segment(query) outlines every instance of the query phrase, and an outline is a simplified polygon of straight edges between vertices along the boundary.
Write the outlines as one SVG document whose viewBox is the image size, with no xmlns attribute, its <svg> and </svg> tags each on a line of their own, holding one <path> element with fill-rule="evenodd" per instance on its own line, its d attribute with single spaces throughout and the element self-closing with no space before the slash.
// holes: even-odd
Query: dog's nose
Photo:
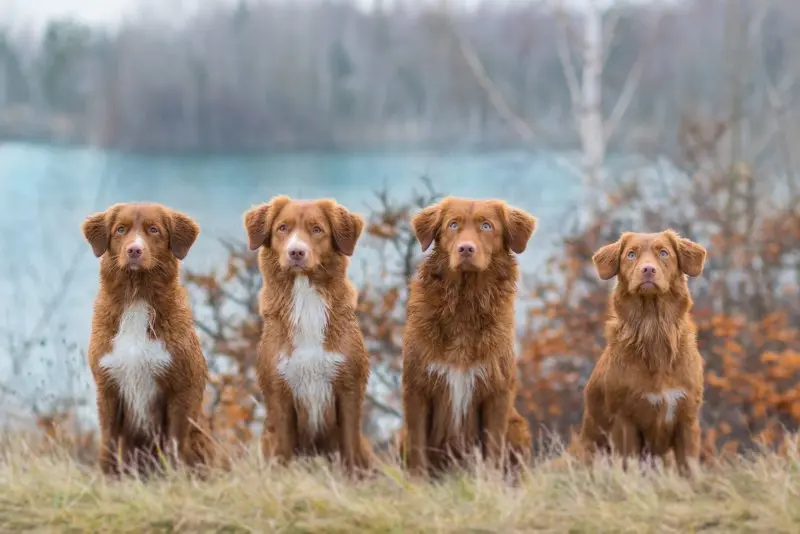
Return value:
<svg viewBox="0 0 800 534">
<path fill-rule="evenodd" d="M 127 256 L 132 259 L 137 259 L 141 257 L 143 253 L 143 248 L 140 244 L 134 243 L 127 247 L 126 252 Z"/>
<path fill-rule="evenodd" d="M 459 244 L 458 249 L 457 249 L 460 255 L 465 258 L 468 258 L 473 256 L 475 252 L 476 248 L 474 244 L 470 242 L 466 242 Z"/>
<path fill-rule="evenodd" d="M 301 260 L 305 258 L 306 254 L 306 250 L 301 247 L 293 247 L 288 250 L 288 254 L 290 259 L 295 260 Z"/>
<path fill-rule="evenodd" d="M 652 278 L 656 273 L 656 267 L 653 265 L 649 264 L 645 264 L 642 268 L 642 273 L 645 277 L 650 278 Z"/>
</svg>

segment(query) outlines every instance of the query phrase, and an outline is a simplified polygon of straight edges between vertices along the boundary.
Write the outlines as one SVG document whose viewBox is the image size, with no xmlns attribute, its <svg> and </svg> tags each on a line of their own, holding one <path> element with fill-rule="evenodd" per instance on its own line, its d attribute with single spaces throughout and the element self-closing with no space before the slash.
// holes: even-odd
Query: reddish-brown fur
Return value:
<svg viewBox="0 0 800 534">
<path fill-rule="evenodd" d="M 100 466 L 105 473 L 117 473 L 127 465 L 155 462 L 157 451 L 176 453 L 186 465 L 197 466 L 211 460 L 213 451 L 206 433 L 195 425 L 201 418 L 203 396 L 208 370 L 195 329 L 187 293 L 179 279 L 179 261 L 185 257 L 198 235 L 199 227 L 190 217 L 157 204 L 114 204 L 105 211 L 91 215 L 82 224 L 83 234 L 100 260 L 100 283 L 95 302 L 88 358 L 97 389 L 97 402 L 101 432 Z M 149 311 L 150 323 L 146 333 L 142 328 L 142 337 L 162 341 L 172 363 L 155 376 L 156 391 L 149 412 L 150 434 L 134 424 L 134 414 L 123 397 L 122 386 L 104 366 L 108 364 L 123 317 L 133 303 L 142 303 Z M 139 268 L 133 266 L 123 251 L 136 240 L 136 235 L 141 237 L 142 253 Z M 135 348 L 126 352 L 126 357 L 136 359 L 142 356 Z"/>
<path fill-rule="evenodd" d="M 347 266 L 363 227 L 363 219 L 332 200 L 299 201 L 278 195 L 268 203 L 254 207 L 245 214 L 244 221 L 251 250 L 259 249 L 259 263 L 264 282 L 259 301 L 263 324 L 257 367 L 260 384 L 268 408 L 262 441 L 264 454 L 286 461 L 297 455 L 339 455 L 347 468 L 366 468 L 371 464 L 372 448 L 361 434 L 362 408 L 369 372 L 369 358 L 355 313 L 357 294 L 354 286 L 347 278 Z M 317 366 L 331 366 L 331 359 L 342 359 L 333 372 L 330 401 L 316 406 L 322 415 L 318 432 L 312 432 L 311 410 L 293 391 L 287 366 L 304 357 L 313 358 Z M 314 346 L 307 342 L 311 329 L 293 317 L 293 309 L 302 302 L 295 294 L 298 284 L 303 284 L 314 302 L 322 302 L 325 309 L 324 332 Z M 292 266 L 289 254 L 290 242 L 308 244 L 307 263 L 302 267 Z M 299 386 L 309 388 L 320 382 L 308 380 Z"/>
<path fill-rule="evenodd" d="M 612 450 L 627 458 L 648 456 L 663 457 L 671 450 L 680 469 L 686 473 L 698 459 L 700 444 L 699 412 L 703 401 L 703 361 L 696 345 L 696 328 L 690 316 L 692 302 L 686 276 L 698 277 L 702 272 L 706 255 L 705 248 L 669 230 L 655 234 L 623 233 L 619 241 L 599 249 L 592 258 L 600 279 L 618 278 L 609 302 L 609 317 L 606 327 L 607 346 L 600 358 L 585 388 L 585 411 L 579 439 L 579 451 L 589 460 L 597 450 Z M 648 285 L 645 270 L 656 269 Z M 671 402 L 663 392 L 673 392 Z"/>
<path fill-rule="evenodd" d="M 529 457 L 531 437 L 527 423 L 514 408 L 517 373 L 514 349 L 514 305 L 518 275 L 517 263 L 512 253 L 522 253 L 535 230 L 536 218 L 499 200 L 470 200 L 451 197 L 424 209 L 413 218 L 412 226 L 424 252 L 435 242 L 433 251 L 420 265 L 417 277 L 410 286 L 407 324 L 404 335 L 403 389 L 405 420 L 402 452 L 411 471 L 416 473 L 439 472 L 453 462 L 458 463 L 478 449 L 491 464 L 498 466 L 509 450 L 516 459 Z M 449 378 L 459 384 L 467 372 L 475 376 L 473 386 L 452 391 L 462 400 L 464 419 L 454 418 Z M 463 261 L 459 246 L 472 246 L 472 257 Z"/>
</svg>

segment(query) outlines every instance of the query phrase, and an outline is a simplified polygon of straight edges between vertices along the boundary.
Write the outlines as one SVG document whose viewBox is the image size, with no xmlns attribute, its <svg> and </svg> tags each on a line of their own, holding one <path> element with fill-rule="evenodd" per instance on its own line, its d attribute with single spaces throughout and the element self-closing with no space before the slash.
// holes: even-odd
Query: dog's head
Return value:
<svg viewBox="0 0 800 534">
<path fill-rule="evenodd" d="M 365 222 L 361 217 L 330 199 L 323 199 L 306 201 L 293 200 L 286 196 L 277 196 L 267 203 L 252 208 L 244 214 L 244 225 L 248 235 L 249 246 L 250 250 L 256 250 L 262 246 L 276 254 L 278 263 L 281 269 L 302 273 L 308 273 L 320 268 L 326 268 L 337 255 L 352 256 Z"/>
<path fill-rule="evenodd" d="M 96 257 L 107 255 L 108 259 L 120 269 L 128 271 L 146 271 L 167 265 L 170 260 L 185 258 L 199 233 L 199 228 L 193 219 L 186 215 L 158 204 L 148 203 L 121 203 L 110 206 L 106 211 L 91 215 L 82 223 L 82 230 Z"/>
<path fill-rule="evenodd" d="M 700 245 L 680 236 L 671 229 L 658 233 L 649 234 L 625 232 L 617 242 L 604 246 L 595 253 L 592 258 L 596 271 L 601 279 L 606 280 L 618 276 L 618 286 L 628 293 L 648 297 L 653 297 L 665 294 L 676 288 L 676 284 L 685 284 L 685 275 L 696 277 L 702 273 L 707 251 Z"/>
<path fill-rule="evenodd" d="M 412 228 L 424 252 L 434 243 L 436 248 L 448 255 L 450 269 L 456 271 L 482 271 L 487 269 L 496 255 L 500 253 L 506 254 L 510 251 L 519 254 L 523 252 L 536 227 L 536 218 L 522 210 L 511 207 L 501 200 L 476 200 L 448 197 L 439 203 L 425 208 L 412 218 Z"/>
</svg>

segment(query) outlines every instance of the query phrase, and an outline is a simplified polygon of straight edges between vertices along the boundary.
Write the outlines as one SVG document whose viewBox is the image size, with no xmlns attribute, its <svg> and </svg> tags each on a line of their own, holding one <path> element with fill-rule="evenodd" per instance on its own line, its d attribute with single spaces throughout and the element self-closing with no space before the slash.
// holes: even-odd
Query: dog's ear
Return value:
<svg viewBox="0 0 800 534">
<path fill-rule="evenodd" d="M 421 246 L 422 251 L 425 252 L 431 245 L 437 236 L 442 222 L 442 208 L 441 204 L 434 204 L 423 209 L 412 218 L 411 223 L 415 235 Z"/>
<path fill-rule="evenodd" d="M 599 249 L 592 257 L 592 261 L 599 277 L 603 280 L 608 280 L 616 276 L 619 271 L 620 258 L 623 242 L 622 238 L 616 242 L 605 246 Z"/>
<path fill-rule="evenodd" d="M 290 198 L 282 195 L 273 198 L 270 202 L 254 206 L 245 213 L 243 219 L 244 227 L 248 236 L 248 246 L 250 250 L 256 250 L 262 246 L 270 247 L 271 228 L 275 218 L 283 207 L 290 202 Z"/>
<path fill-rule="evenodd" d="M 507 206 L 503 204 L 501 209 L 504 223 L 504 239 L 506 244 L 510 250 L 517 254 L 521 254 L 526 248 L 528 242 L 534 234 L 536 229 L 537 219 L 523 210 Z"/>
<path fill-rule="evenodd" d="M 707 253 L 706 249 L 702 246 L 686 238 L 681 238 L 675 231 L 667 230 L 670 236 L 676 249 L 679 267 L 683 273 L 691 277 L 696 277 L 702 274 Z"/>
<path fill-rule="evenodd" d="M 199 225 L 190 217 L 182 212 L 172 211 L 169 215 L 169 247 L 173 254 L 177 259 L 182 260 L 186 257 L 190 249 L 198 237 L 200 230 Z"/>
<path fill-rule="evenodd" d="M 333 202 L 324 208 L 327 214 L 331 228 L 334 242 L 338 250 L 343 254 L 347 256 L 352 256 L 354 252 L 356 244 L 360 236 L 364 226 L 364 221 L 362 217 L 355 213 L 351 212 L 343 206 Z"/>
<path fill-rule="evenodd" d="M 110 231 L 109 210 L 90 215 L 84 221 L 81 226 L 82 233 L 92 248 L 94 255 L 99 258 L 105 253 L 108 248 L 110 239 Z"/>
</svg>

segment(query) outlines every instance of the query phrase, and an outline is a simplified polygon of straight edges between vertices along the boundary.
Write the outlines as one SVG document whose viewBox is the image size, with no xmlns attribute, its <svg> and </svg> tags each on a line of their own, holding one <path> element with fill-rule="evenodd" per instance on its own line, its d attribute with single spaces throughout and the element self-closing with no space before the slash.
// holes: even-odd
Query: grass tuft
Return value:
<svg viewBox="0 0 800 534">
<path fill-rule="evenodd" d="M 754 532 L 787 533 L 800 531 L 800 470 L 797 458 L 764 452 L 701 470 L 692 481 L 682 478 L 670 470 L 623 470 L 618 462 L 599 463 L 589 470 L 571 462 L 540 461 L 528 468 L 520 481 L 512 485 L 484 468 L 450 477 L 433 484 L 410 479 L 396 463 L 382 465 L 377 474 L 360 481 L 349 480 L 336 468 L 319 461 L 299 462 L 287 468 L 264 463 L 255 452 L 235 461 L 229 471 L 213 471 L 204 482 L 179 471 L 148 481 L 126 478 L 119 480 L 106 479 L 94 468 L 79 464 L 63 451 L 38 452 L 24 440 L 5 439 L 0 452 L 0 531 L 9 532 L 248 532 L 412 533 L 417 532 L 567 532 L 571 533 L 708 532 Z"/>
</svg>

